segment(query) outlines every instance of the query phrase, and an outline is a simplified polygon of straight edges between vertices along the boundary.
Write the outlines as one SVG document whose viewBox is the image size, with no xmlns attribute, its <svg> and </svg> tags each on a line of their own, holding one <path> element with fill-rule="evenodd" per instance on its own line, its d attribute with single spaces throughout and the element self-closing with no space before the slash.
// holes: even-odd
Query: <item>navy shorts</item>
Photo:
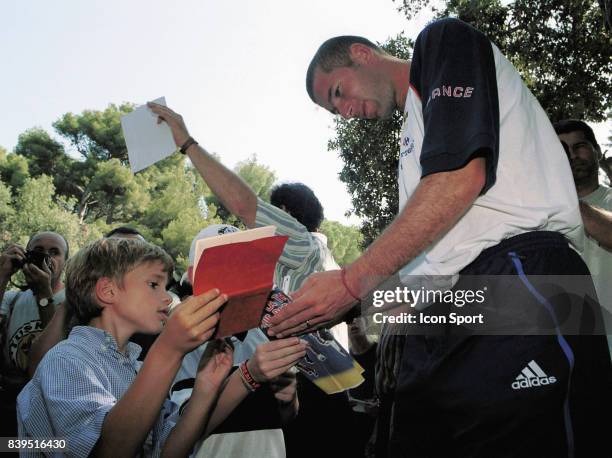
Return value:
<svg viewBox="0 0 612 458">
<path fill-rule="evenodd" d="M 612 457 L 612 441 L 609 436 L 612 412 L 612 373 L 605 335 L 473 335 L 444 332 L 437 335 L 407 335 L 404 347 L 393 412 L 389 452 L 392 457 Z M 497 298 L 497 307 L 512 307 L 519 301 L 523 307 L 543 307 L 542 299 L 547 293 L 528 288 L 518 273 L 529 275 L 570 275 L 585 279 L 585 290 L 594 291 L 587 266 L 562 235 L 550 232 L 532 232 L 510 238 L 493 247 L 483 251 L 479 257 L 462 271 L 462 275 L 515 275 L 516 281 L 509 293 Z"/>
</svg>

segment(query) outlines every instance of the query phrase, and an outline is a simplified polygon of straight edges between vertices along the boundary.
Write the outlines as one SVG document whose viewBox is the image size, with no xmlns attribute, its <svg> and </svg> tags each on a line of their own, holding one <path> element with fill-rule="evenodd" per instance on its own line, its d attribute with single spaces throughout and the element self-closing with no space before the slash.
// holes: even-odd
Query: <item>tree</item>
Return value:
<svg viewBox="0 0 612 458">
<path fill-rule="evenodd" d="M 328 245 L 337 263 L 341 266 L 351 263 L 360 256 L 363 236 L 357 227 L 353 226 L 345 226 L 338 222 L 326 220 L 322 224 L 320 230 L 328 239 Z"/>
<path fill-rule="evenodd" d="M 149 195 L 139 184 L 130 170 L 121 164 L 118 159 L 114 158 L 107 161 L 102 161 L 97 164 L 96 171 L 89 184 L 88 188 L 93 199 L 90 203 L 95 203 L 96 207 L 95 214 L 97 218 L 105 216 L 107 225 L 117 220 L 127 221 L 137 217 L 144 212 L 149 201 Z"/>
<path fill-rule="evenodd" d="M 14 151 L 15 153 L 24 157 L 28 160 L 30 173 L 34 176 L 38 176 L 44 173 L 48 174 L 52 176 L 56 174 L 61 163 L 66 159 L 64 148 L 62 144 L 55 140 L 44 130 L 40 128 L 32 128 L 19 135 L 17 144 Z"/>
<path fill-rule="evenodd" d="M 75 161 L 69 158 L 63 162 L 64 168 L 63 173 L 55 175 L 58 192 L 67 197 L 73 197 L 77 202 L 75 211 L 79 216 L 81 223 L 97 219 L 104 215 L 108 225 L 117 220 L 129 220 L 139 216 L 150 199 L 141 185 L 142 180 L 135 179 L 127 168 L 128 162 L 127 150 L 121 127 L 120 118 L 133 110 L 134 104 L 126 103 L 118 106 L 111 104 L 103 111 L 85 110 L 80 114 L 66 113 L 53 125 L 57 132 L 71 144 L 81 156 L 81 161 Z"/>
<path fill-rule="evenodd" d="M 66 196 L 73 195 L 73 191 L 74 187 L 69 178 L 68 172 L 75 161 L 66 155 L 64 147 L 61 143 L 52 138 L 46 131 L 40 128 L 32 128 L 19 135 L 17 144 L 14 153 L 23 157 L 27 160 L 30 176 L 37 177 L 44 174 L 53 177 L 54 186 L 59 194 Z"/>
<path fill-rule="evenodd" d="M 79 115 L 71 113 L 66 113 L 57 121 L 53 125 L 57 132 L 70 142 L 84 159 L 93 158 L 100 160 L 118 159 L 124 165 L 128 164 L 127 148 L 123 137 L 120 120 L 121 116 L 133 111 L 134 105 L 130 103 L 124 103 L 118 106 L 111 103 L 104 111 L 86 110 Z"/>
<path fill-rule="evenodd" d="M 221 223 L 220 218 L 216 217 L 205 219 L 199 209 L 191 207 L 179 214 L 177 218 L 172 220 L 162 232 L 163 246 L 174 259 L 179 270 L 185 272 L 189 264 L 188 255 L 191 243 L 196 234 L 208 225 Z"/>
<path fill-rule="evenodd" d="M 28 178 L 24 184 L 18 191 L 13 201 L 14 211 L 14 220 L 11 225 L 13 229 L 10 240 L 25 242 L 33 234 L 40 231 L 54 231 L 63 235 L 73 248 L 78 247 L 88 241 L 98 238 L 102 235 L 81 226 L 76 215 L 65 209 L 51 198 L 55 195 L 55 191 L 52 180 L 49 176 L 43 175 L 36 178 Z"/>
<path fill-rule="evenodd" d="M 4 246 L 5 244 L 9 243 L 12 231 L 12 225 L 15 212 L 12 203 L 12 197 L 10 188 L 1 181 L 0 182 L 0 246 Z"/>
<path fill-rule="evenodd" d="M 30 176 L 29 171 L 28 160 L 24 157 L 14 154 L 6 154 L 4 150 L 2 150 L 0 156 L 0 179 L 9 186 L 14 189 L 20 188 L 24 184 L 26 179 Z"/>
<path fill-rule="evenodd" d="M 397 112 L 389 119 L 378 121 L 351 119 L 347 120 L 338 117 L 334 119 L 336 135 L 328 144 L 328 149 L 337 151 L 343 161 L 343 167 L 340 173 L 340 180 L 345 183 L 352 197 L 353 213 L 364 219 L 361 230 L 364 237 L 362 242 L 365 246 L 369 245 L 394 218 L 398 210 L 398 195 L 397 178 L 399 134 L 402 122 L 402 115 Z M 390 54 L 407 59 L 414 43 L 401 34 L 381 46 Z"/>
<path fill-rule="evenodd" d="M 399 9 L 409 19 L 428 5 L 436 17 L 454 16 L 476 27 L 495 43 L 521 74 L 524 80 L 552 120 L 575 118 L 597 122 L 606 120 L 606 112 L 612 105 L 612 62 L 610 51 L 612 44 L 612 37 L 604 26 L 604 19 L 601 7 L 596 0 L 516 0 L 512 2 L 503 2 L 496 0 L 449 0 L 438 7 L 439 3 L 428 0 L 402 0 Z"/>
</svg>

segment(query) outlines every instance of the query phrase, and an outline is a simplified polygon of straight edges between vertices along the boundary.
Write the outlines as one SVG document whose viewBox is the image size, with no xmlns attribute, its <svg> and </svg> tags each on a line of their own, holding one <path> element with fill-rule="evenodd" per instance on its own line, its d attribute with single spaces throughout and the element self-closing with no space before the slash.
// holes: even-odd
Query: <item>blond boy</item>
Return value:
<svg viewBox="0 0 612 458">
<path fill-rule="evenodd" d="M 168 309 L 171 299 L 165 288 L 172 265 L 170 257 L 160 248 L 139 240 L 103 239 L 86 246 L 70 260 L 66 273 L 67 306 L 76 323 L 67 340 L 62 341 L 46 354 L 31 380 L 18 397 L 19 436 L 23 438 L 62 438 L 66 440 L 68 456 L 186 456 L 205 428 L 208 415 L 232 363 L 231 351 L 227 348 L 217 353 L 198 371 L 191 401 L 179 419 L 175 405 L 166 399 L 166 394 L 185 354 L 209 339 L 218 320 L 217 310 L 227 299 L 216 290 L 187 299 L 168 317 Z M 136 361 L 141 347 L 127 340 L 136 333 L 161 333 L 142 364 Z"/>
</svg>

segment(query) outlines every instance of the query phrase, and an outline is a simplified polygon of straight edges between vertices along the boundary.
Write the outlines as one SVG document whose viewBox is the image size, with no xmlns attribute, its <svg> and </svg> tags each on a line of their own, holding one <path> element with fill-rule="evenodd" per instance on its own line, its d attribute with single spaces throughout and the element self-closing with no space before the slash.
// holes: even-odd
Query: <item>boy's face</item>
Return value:
<svg viewBox="0 0 612 458">
<path fill-rule="evenodd" d="M 114 303 L 114 312 L 120 323 L 124 324 L 127 331 L 134 333 L 157 334 L 161 332 L 168 317 L 168 308 L 173 298 L 167 293 L 166 288 L 168 277 L 161 262 L 155 261 L 142 264 L 127 273 L 123 278 L 123 287 L 118 287 L 116 299 Z"/>
</svg>

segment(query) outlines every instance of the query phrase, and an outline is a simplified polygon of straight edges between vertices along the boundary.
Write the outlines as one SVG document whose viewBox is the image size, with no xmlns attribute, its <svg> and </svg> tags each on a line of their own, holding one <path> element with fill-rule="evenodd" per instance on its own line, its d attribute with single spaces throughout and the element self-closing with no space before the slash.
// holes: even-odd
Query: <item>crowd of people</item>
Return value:
<svg viewBox="0 0 612 458">
<path fill-rule="evenodd" d="M 324 209 L 310 188 L 298 182 L 275 186 L 269 202 L 260 199 L 246 183 L 191 137 L 182 117 L 170 108 L 149 102 L 150 110 L 169 126 L 178 149 L 189 158 L 218 200 L 248 228 L 272 225 L 288 238 L 274 270 L 274 284 L 294 300 L 274 317 L 267 333 L 258 328 L 224 339 L 212 339 L 226 295 L 216 288 L 194 297 L 189 273 L 173 282 L 173 259 L 131 227 L 119 227 L 71 255 L 68 241 L 58 232 L 33 233 L 26 247 L 10 243 L 0 254 L 0 334 L 2 370 L 0 388 L 4 437 L 66 439 L 70 456 L 106 455 L 255 457 L 340 456 L 612 456 L 605 432 L 612 401 L 612 338 L 612 281 L 612 189 L 599 182 L 599 170 L 612 174 L 591 128 L 581 120 L 549 120 L 512 65 L 482 33 L 457 19 L 444 19 L 428 25 L 418 36 L 411 61 L 398 59 L 363 37 L 341 36 L 325 41 L 313 57 L 306 76 L 307 92 L 315 104 L 346 118 L 386 119 L 397 110 L 403 111 L 398 173 L 400 209 L 395 220 L 354 263 L 339 268 L 319 230 Z M 492 286 L 486 306 L 501 312 L 529 309 L 548 316 L 553 332 L 524 335 L 457 333 L 450 326 L 435 334 L 407 334 L 387 325 L 375 339 L 367 334 L 367 295 L 394 274 L 406 284 L 419 277 L 451 276 L 456 289 L 468 277 L 504 276 L 510 282 L 501 291 Z M 327 395 L 294 370 L 308 350 L 300 335 L 328 326 L 365 369 L 363 385 L 343 394 Z M 582 322 L 603 322 L 603 331 L 563 333 L 557 302 L 567 299 L 561 279 L 574 277 L 585 295 L 572 303 Z M 240 230 L 227 224 L 204 227 L 193 241 L 188 260 L 193 268 L 196 240 Z M 530 278 L 545 275 L 556 288 L 542 290 Z M 27 282 L 20 290 L 10 287 L 19 270 Z M 40 451 L 24 448 L 22 454 L 36 456 Z"/>
</svg>

